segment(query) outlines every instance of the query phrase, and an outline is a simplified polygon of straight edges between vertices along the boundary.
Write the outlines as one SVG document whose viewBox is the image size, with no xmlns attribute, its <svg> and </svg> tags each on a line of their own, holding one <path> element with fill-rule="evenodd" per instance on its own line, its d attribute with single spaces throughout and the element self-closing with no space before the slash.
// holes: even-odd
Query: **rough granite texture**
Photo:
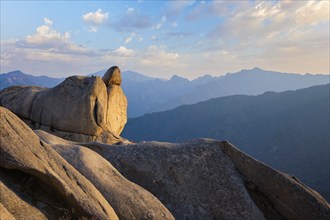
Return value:
<svg viewBox="0 0 330 220">
<path fill-rule="evenodd" d="M 227 142 L 221 142 L 221 148 L 232 160 L 235 164 L 236 168 L 244 178 L 247 185 L 248 189 L 253 196 L 258 199 L 257 204 L 261 207 L 265 204 L 264 211 L 267 214 L 267 219 L 279 219 L 279 215 L 277 218 L 272 217 L 273 213 L 267 213 L 265 209 L 271 207 L 284 219 L 330 219 L 330 207 L 326 200 L 318 193 L 302 183 L 296 178 L 273 169 L 247 155 Z M 265 200 L 260 200 L 262 196 Z"/>
<path fill-rule="evenodd" d="M 111 146 L 98 143 L 89 143 L 81 144 L 94 150 L 111 162 L 125 177 L 153 193 L 172 213 L 176 219 L 300 219 L 329 219 L 330 213 L 330 206 L 319 194 L 287 175 L 281 173 L 259 162 L 240 151 L 229 143 L 206 139 L 202 139 L 180 144 L 153 142 L 119 146 Z"/>
<path fill-rule="evenodd" d="M 156 220 L 175 219 L 172 215 L 158 199 L 149 192 L 128 180 L 119 173 L 110 163 L 97 153 L 85 147 L 74 145 L 53 145 L 53 148 L 82 174 L 93 183 L 93 184 L 109 202 L 116 212 L 120 219 L 129 219 L 133 220 L 146 219 L 144 220 L 151 219 Z"/>
<path fill-rule="evenodd" d="M 124 141 L 119 136 L 123 129 L 127 121 L 127 99 L 119 84 L 107 84 L 99 77 L 95 77 L 71 76 L 55 87 L 49 89 L 29 86 L 16 86 L 5 89 L 0 92 L 0 105 L 7 108 L 23 119 L 31 128 L 44 130 L 66 139 L 76 141 L 98 141 L 106 143 L 114 143 Z M 121 72 L 116 69 L 116 73 L 111 76 L 116 77 L 113 81 L 117 82 Z M 112 78 L 108 79 L 111 83 Z"/>
<path fill-rule="evenodd" d="M 102 79 L 106 85 L 107 86 L 112 85 L 116 85 L 120 86 L 122 82 L 121 73 L 121 71 L 118 66 L 113 66 L 109 68 L 102 78 Z"/>
<path fill-rule="evenodd" d="M 275 170 L 248 156 L 227 142 L 205 139 L 201 139 L 179 144 L 152 142 L 144 142 L 136 144 L 129 144 L 124 142 L 119 145 L 110 145 L 97 142 L 74 142 L 62 139 L 44 131 L 33 131 L 15 115 L 5 108 L 0 107 L 0 180 L 1 194 L 0 201 L 1 215 L 11 218 L 20 219 L 85 219 L 143 219 L 222 219 L 226 220 L 239 219 L 275 219 L 290 219 L 309 220 L 330 219 L 330 206 L 319 194 L 306 186 L 293 177 Z"/>
<path fill-rule="evenodd" d="M 0 219 L 3 220 L 15 220 L 15 219 L 8 211 L 3 205 L 4 204 L 0 203 Z"/>
<path fill-rule="evenodd" d="M 262 213 L 251 198 L 239 173 L 237 172 L 233 163 L 228 156 L 221 151 L 218 142 L 212 141 L 198 141 L 193 143 L 177 144 L 153 142 L 124 146 L 116 146 L 108 147 L 97 143 L 83 144 L 96 151 L 111 162 L 124 176 L 153 193 L 172 213 L 176 219 L 265 219 Z"/>
<path fill-rule="evenodd" d="M 10 179 L 27 180 L 31 179 L 32 185 L 34 185 L 33 189 L 40 187 L 40 193 L 42 193 L 42 188 L 50 188 L 51 192 L 50 199 L 56 198 L 59 194 L 67 212 L 74 217 L 81 217 L 101 219 L 118 219 L 117 215 L 109 204 L 99 191 L 82 175 L 61 157 L 58 153 L 45 143 L 41 141 L 37 135 L 15 115 L 5 108 L 0 107 L 0 156 L 1 177 L 3 183 L 6 187 L 2 186 L 1 189 L 5 189 L 5 195 L 9 195 L 18 190 L 27 197 L 30 190 L 21 192 L 23 187 L 30 185 L 21 181 L 10 181 Z M 16 206 L 17 202 L 14 196 L 1 196 L 1 203 L 5 205 L 6 209 L 16 218 L 23 219 L 21 213 L 15 214 Z M 42 212 L 48 217 L 52 217 L 52 212 L 47 216 L 47 210 L 42 203 L 49 203 L 46 201 L 35 202 L 32 196 L 31 200 L 34 201 L 32 206 Z M 14 182 L 21 182 L 22 187 L 10 188 Z M 40 217 L 40 213 L 35 209 L 35 216 L 30 217 L 37 219 Z M 32 209 L 27 209 L 26 213 L 33 215 Z M 66 212 L 59 208 L 58 212 Z M 27 205 L 22 202 L 22 207 Z"/>
</svg>

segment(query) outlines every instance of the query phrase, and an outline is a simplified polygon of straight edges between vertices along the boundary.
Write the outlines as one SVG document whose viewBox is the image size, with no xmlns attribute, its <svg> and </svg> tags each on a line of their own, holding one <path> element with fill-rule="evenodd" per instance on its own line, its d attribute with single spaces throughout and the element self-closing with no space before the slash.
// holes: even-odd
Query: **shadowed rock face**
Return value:
<svg viewBox="0 0 330 220">
<path fill-rule="evenodd" d="M 176 219 L 311 219 L 327 219 L 330 214 L 330 206 L 319 194 L 301 183 L 293 177 L 277 171 L 259 162 L 245 154 L 227 142 L 219 142 L 214 140 L 202 139 L 187 143 L 179 144 L 152 142 L 121 146 L 110 146 L 99 143 L 86 143 L 82 144 L 97 152 L 109 161 L 127 178 L 153 193 L 172 213 Z"/>
<path fill-rule="evenodd" d="M 0 107 L 1 123 L 0 144 L 0 185 L 1 189 L 0 208 L 9 213 L 8 217 L 12 216 L 17 219 L 39 219 L 119 219 L 151 219 L 155 220 L 168 219 L 174 219 L 172 215 L 157 198 L 141 187 L 129 181 L 124 177 L 107 161 L 95 152 L 85 147 L 79 146 L 72 142 L 64 140 L 42 131 L 36 131 L 44 140 L 50 143 L 55 141 L 56 145 L 50 145 L 43 141 L 15 115 L 5 108 Z"/>
<path fill-rule="evenodd" d="M 0 139 L 0 175 L 2 182 L 5 196 L 1 196 L 1 202 L 6 208 L 16 219 L 28 214 L 33 215 L 31 218 L 39 219 L 44 217 L 51 217 L 57 212 L 64 215 L 65 211 L 69 216 L 102 219 L 118 219 L 117 215 L 109 204 L 102 195 L 91 183 L 60 156 L 49 146 L 40 140 L 38 136 L 16 116 L 7 109 L 0 107 L 0 128 L 1 132 Z M 39 192 L 31 195 L 28 195 L 32 192 Z M 53 204 L 61 204 L 59 207 Z M 42 196 L 49 193 L 49 196 Z"/>
<path fill-rule="evenodd" d="M 157 220 L 174 219 L 172 215 L 156 197 L 141 187 L 129 181 L 120 174 L 110 163 L 97 153 L 85 147 L 68 145 L 53 145 L 53 148 L 91 182 L 104 196 L 114 209 L 120 219 L 153 219 Z"/>
<path fill-rule="evenodd" d="M 240 151 L 229 143 L 206 139 L 202 139 L 180 144 L 153 142 L 135 144 L 109 145 L 97 142 L 79 143 L 65 140 L 43 131 L 34 132 L 16 116 L 7 109 L 0 107 L 0 184 L 1 190 L 0 205 L 1 211 L 9 218 L 24 219 L 28 215 L 33 219 L 119 219 L 180 219 L 275 219 L 302 219 L 311 220 L 328 219 L 330 215 L 330 206 L 319 194 L 301 183 L 295 178 L 277 171 L 259 162 Z"/>
<path fill-rule="evenodd" d="M 120 78 L 120 71 L 118 67 L 109 69 L 105 76 L 107 79 L 106 83 L 99 77 L 89 77 L 73 76 L 68 78 L 63 82 L 57 86 L 49 89 L 29 86 L 27 87 L 20 86 L 10 87 L 0 92 L 0 105 L 9 109 L 26 121 L 28 125 L 34 129 L 41 129 L 69 140 L 80 141 L 98 141 L 108 143 L 113 143 L 124 140 L 119 137 L 127 121 L 127 100 L 118 82 L 118 78 Z"/>
</svg>

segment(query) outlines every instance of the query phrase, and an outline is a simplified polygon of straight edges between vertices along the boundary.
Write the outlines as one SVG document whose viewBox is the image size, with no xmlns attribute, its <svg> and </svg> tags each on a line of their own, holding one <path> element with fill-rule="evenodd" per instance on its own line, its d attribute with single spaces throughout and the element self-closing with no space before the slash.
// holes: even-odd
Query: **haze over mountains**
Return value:
<svg viewBox="0 0 330 220">
<path fill-rule="evenodd" d="M 303 75 L 277 72 L 263 70 L 259 68 L 255 68 L 250 70 L 245 70 L 217 77 L 206 75 L 193 80 L 189 80 L 175 75 L 169 80 L 149 77 L 133 71 L 123 71 L 122 76 L 123 80 L 122 87 L 128 99 L 128 117 L 130 118 L 145 115 L 143 114 L 171 109 L 184 104 L 191 104 L 217 97 L 240 94 L 254 95 L 261 94 L 266 91 L 274 91 L 279 92 L 292 89 L 298 89 L 316 85 L 329 83 L 329 75 L 315 75 L 307 74 Z M 15 71 L 10 73 L 0 75 L 0 89 L 13 85 L 33 85 L 49 87 L 54 86 L 65 79 L 59 79 L 47 77 L 38 77 L 26 75 L 19 71 Z M 102 70 L 88 75 L 95 75 L 102 76 L 106 70 Z"/>
<path fill-rule="evenodd" d="M 133 140 L 156 140 L 178 142 L 197 137 L 209 137 L 217 139 L 227 139 L 246 152 L 259 159 L 281 170 L 292 173 L 315 188 L 330 201 L 330 191 L 324 187 L 324 181 L 330 184 L 329 175 L 324 174 L 322 170 L 316 168 L 318 163 L 322 168 L 330 159 L 324 155 L 329 155 L 326 151 L 329 147 L 329 127 L 329 110 L 325 108 L 330 99 L 325 98 L 323 103 L 319 102 L 321 96 L 304 96 L 302 92 L 297 91 L 297 99 L 289 98 L 290 92 L 281 94 L 267 93 L 261 96 L 252 97 L 248 96 L 235 96 L 212 100 L 191 106 L 184 106 L 172 111 L 148 115 L 144 117 L 130 120 L 123 133 L 124 137 Z M 300 89 L 311 86 L 329 83 L 329 75 L 313 75 L 309 74 L 301 75 L 268 71 L 255 68 L 251 70 L 244 70 L 223 76 L 215 77 L 208 75 L 193 80 L 189 80 L 175 75 L 170 80 L 153 78 L 133 71 L 123 71 L 122 76 L 123 80 L 122 88 L 128 99 L 128 117 L 132 118 L 150 112 L 171 109 L 183 104 L 195 103 L 213 98 L 239 94 L 252 95 L 262 94 L 266 91 L 280 91 Z M 20 71 L 16 71 L 0 75 L 0 89 L 13 85 L 31 85 L 52 87 L 64 80 L 42 76 L 38 77 L 25 74 Z M 301 159 L 291 159 L 292 152 L 301 152 Z M 89 75 L 102 76 L 106 70 L 102 70 Z M 315 115 L 320 115 L 319 110 L 324 115 L 323 119 Z M 311 146 L 318 146 L 318 148 L 311 152 Z M 297 100 L 305 101 L 298 105 Z M 277 97 L 282 97 L 277 103 Z M 312 127 L 316 129 L 307 130 Z"/>
<path fill-rule="evenodd" d="M 164 112 L 148 114 L 140 118 L 132 119 L 127 129 L 147 140 L 144 132 L 165 138 L 171 136 L 170 142 L 183 140 L 189 136 L 227 138 L 234 143 L 246 143 L 238 146 L 246 152 L 250 152 L 268 164 L 274 163 L 280 170 L 289 172 L 299 178 L 275 170 L 247 155 L 228 142 L 202 138 L 179 144 L 156 141 L 135 143 L 120 136 L 127 119 L 126 111 L 127 105 L 125 94 L 121 90 L 121 75 L 118 67 L 110 67 L 103 77 L 70 76 L 53 88 L 30 86 L 13 86 L 0 91 L 0 118 L 1 122 L 0 143 L 0 183 L 4 196 L 0 196 L 0 209 L 7 219 L 25 219 L 27 212 L 29 217 L 39 219 L 59 218 L 116 219 L 278 219 L 327 219 L 330 213 L 330 206 L 317 192 L 303 184 L 301 180 L 327 197 L 329 182 L 329 84 L 293 91 L 278 93 L 270 92 L 257 96 L 237 95 L 218 98 Z M 146 80 L 138 74 L 131 72 L 133 81 Z M 188 81 L 174 76 L 170 81 L 181 83 Z"/>
<path fill-rule="evenodd" d="M 282 93 L 269 92 L 256 96 L 239 95 L 217 98 L 191 105 L 182 106 L 172 110 L 149 114 L 129 120 L 122 134 L 126 138 L 137 141 L 162 141 L 181 142 L 193 138 L 204 137 L 225 140 L 229 140 L 245 152 L 279 170 L 293 174 L 319 192 L 330 201 L 330 174 L 329 141 L 330 137 L 329 100 L 330 86 L 327 84 L 294 91 L 280 92 Z"/>
<path fill-rule="evenodd" d="M 0 90 L 1 90 L 10 86 L 19 85 L 39 86 L 44 87 L 52 87 L 58 84 L 65 79 L 63 78 L 54 78 L 46 76 L 35 76 L 23 73 L 22 71 L 18 70 L 10 72 L 1 74 L 0 75 Z"/>
</svg>

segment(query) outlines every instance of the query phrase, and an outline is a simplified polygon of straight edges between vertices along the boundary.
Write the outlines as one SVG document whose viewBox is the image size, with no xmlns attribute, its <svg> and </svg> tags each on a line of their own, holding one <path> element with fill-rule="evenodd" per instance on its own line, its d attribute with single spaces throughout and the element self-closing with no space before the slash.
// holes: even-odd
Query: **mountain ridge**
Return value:
<svg viewBox="0 0 330 220">
<path fill-rule="evenodd" d="M 211 99 L 194 104 L 181 106 L 174 109 L 161 112 L 147 114 L 137 118 L 129 119 L 122 135 L 126 138 L 137 141 L 165 141 L 180 142 L 194 138 L 203 137 L 228 140 L 245 152 L 277 169 L 293 174 L 317 190 L 330 201 L 330 192 L 328 188 L 330 184 L 329 132 L 329 95 L 330 85 L 326 84 L 302 89 L 283 92 L 266 92 L 262 95 L 236 95 Z M 321 170 L 317 167 L 325 167 Z"/>
<path fill-rule="evenodd" d="M 153 78 L 131 70 L 123 71 L 122 74 L 123 82 L 122 86 L 125 93 L 129 100 L 128 113 L 129 118 L 140 116 L 152 112 L 157 112 L 174 108 L 184 104 L 191 104 L 212 98 L 238 94 L 247 94 L 254 95 L 261 94 L 266 91 L 275 91 L 279 92 L 291 89 L 299 89 L 314 85 L 323 84 L 330 81 L 330 75 L 322 75 L 318 74 L 314 75 L 308 74 L 303 75 L 263 70 L 258 68 L 247 70 L 242 70 L 235 73 L 231 73 L 221 76 L 217 76 L 205 75 L 192 80 L 187 79 L 183 77 L 175 75 L 169 80 L 158 78 Z M 20 80 L 9 78 L 10 83 L 4 74 L 0 74 L 0 89 L 13 85 L 32 85 L 49 87 L 53 87 L 63 80 L 56 79 L 46 85 L 41 83 L 39 78 L 31 78 L 25 82 L 20 82 Z M 94 75 L 101 76 L 105 73 L 105 69 L 94 73 L 88 74 L 88 76 Z"/>
<path fill-rule="evenodd" d="M 153 141 L 149 142 L 134 143 L 121 137 L 121 131 L 126 122 L 127 99 L 121 89 L 121 70 L 116 66 L 112 66 L 102 77 L 94 76 L 71 76 L 55 87 L 51 88 L 32 86 L 14 86 L 0 91 L 0 185 L 1 189 L 0 208 L 6 219 L 89 219 L 144 219 L 148 220 L 175 219 L 244 219 L 248 220 L 263 219 L 326 219 L 330 214 L 330 206 L 320 194 L 304 184 L 294 176 L 280 172 L 246 154 L 227 141 L 219 141 L 207 138 L 201 138 L 179 144 Z M 295 118 L 300 122 L 302 118 L 310 123 L 321 119 L 326 120 L 321 103 L 329 108 L 329 100 L 324 100 L 322 86 L 318 86 L 322 91 L 321 95 L 313 90 L 306 88 L 302 99 L 293 92 L 287 92 L 279 98 L 275 92 L 268 92 L 263 95 L 270 103 L 261 106 L 261 114 L 257 111 L 264 100 L 255 99 L 251 96 L 236 95 L 234 101 L 230 104 L 231 97 L 224 97 L 226 105 L 215 106 L 215 116 L 210 109 L 201 108 L 191 114 L 184 111 L 172 118 L 165 118 L 167 122 L 175 121 L 175 127 L 181 128 L 180 121 L 185 119 L 189 123 L 195 123 L 188 118 L 197 114 L 204 118 L 196 124 L 205 130 L 213 123 L 222 125 L 215 130 L 233 132 L 230 121 L 236 119 L 243 123 L 243 127 L 257 125 L 252 132 L 240 133 L 240 137 L 265 141 L 265 128 L 278 126 L 269 115 L 281 114 L 285 119 L 289 118 L 288 125 L 296 125 Z M 321 126 L 316 128 L 299 123 L 300 133 L 305 130 L 317 132 L 311 144 L 304 136 L 303 142 L 307 141 L 308 146 L 314 146 L 313 151 L 304 150 L 314 158 L 315 164 L 298 154 L 297 148 L 293 148 L 288 158 L 276 152 L 269 153 L 282 157 L 307 164 L 307 168 L 323 167 L 323 157 L 329 154 L 316 148 L 323 145 L 317 139 L 329 131 Z M 217 114 L 229 114 L 221 106 L 234 113 L 234 117 L 229 120 L 218 121 Z M 286 113 L 283 109 L 293 110 L 298 113 L 298 118 Z M 184 137 L 192 129 L 186 129 L 175 134 Z M 314 174 L 323 176 L 327 169 L 314 170 Z M 257 152 L 275 144 L 266 140 L 264 148 L 258 148 Z M 292 144 L 296 145 L 293 133 L 285 133 L 284 137 L 293 138 Z M 140 131 L 151 129 L 141 124 Z M 280 105 L 283 96 L 288 105 Z M 166 123 L 160 124 L 156 125 L 168 129 Z M 296 111 L 307 106 L 313 106 L 302 111 Z M 242 102 L 242 97 L 253 98 Z M 182 106 L 177 109 L 184 109 L 192 106 Z M 243 104 L 246 108 L 236 108 Z M 259 123 L 254 116 L 260 117 Z M 329 98 L 329 86 L 326 92 Z M 277 120 L 280 125 L 283 120 Z M 275 139 L 281 141 L 281 136 Z"/>
</svg>

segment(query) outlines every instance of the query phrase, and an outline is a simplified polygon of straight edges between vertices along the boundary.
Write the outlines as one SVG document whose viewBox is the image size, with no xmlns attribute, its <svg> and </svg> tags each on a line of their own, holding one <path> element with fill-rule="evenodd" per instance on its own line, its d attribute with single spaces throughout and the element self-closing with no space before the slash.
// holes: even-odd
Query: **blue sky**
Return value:
<svg viewBox="0 0 330 220">
<path fill-rule="evenodd" d="M 134 70 L 150 76 L 168 78 L 175 74 L 192 79 L 204 74 L 219 75 L 255 67 L 277 71 L 299 73 L 320 73 L 329 74 L 329 1 L 183 1 L 5 1 L 1 0 L 1 73 L 18 69 L 34 75 L 46 75 L 54 77 L 63 77 L 75 74 L 85 75 L 116 65 L 120 66 L 122 70 Z"/>
</svg>

